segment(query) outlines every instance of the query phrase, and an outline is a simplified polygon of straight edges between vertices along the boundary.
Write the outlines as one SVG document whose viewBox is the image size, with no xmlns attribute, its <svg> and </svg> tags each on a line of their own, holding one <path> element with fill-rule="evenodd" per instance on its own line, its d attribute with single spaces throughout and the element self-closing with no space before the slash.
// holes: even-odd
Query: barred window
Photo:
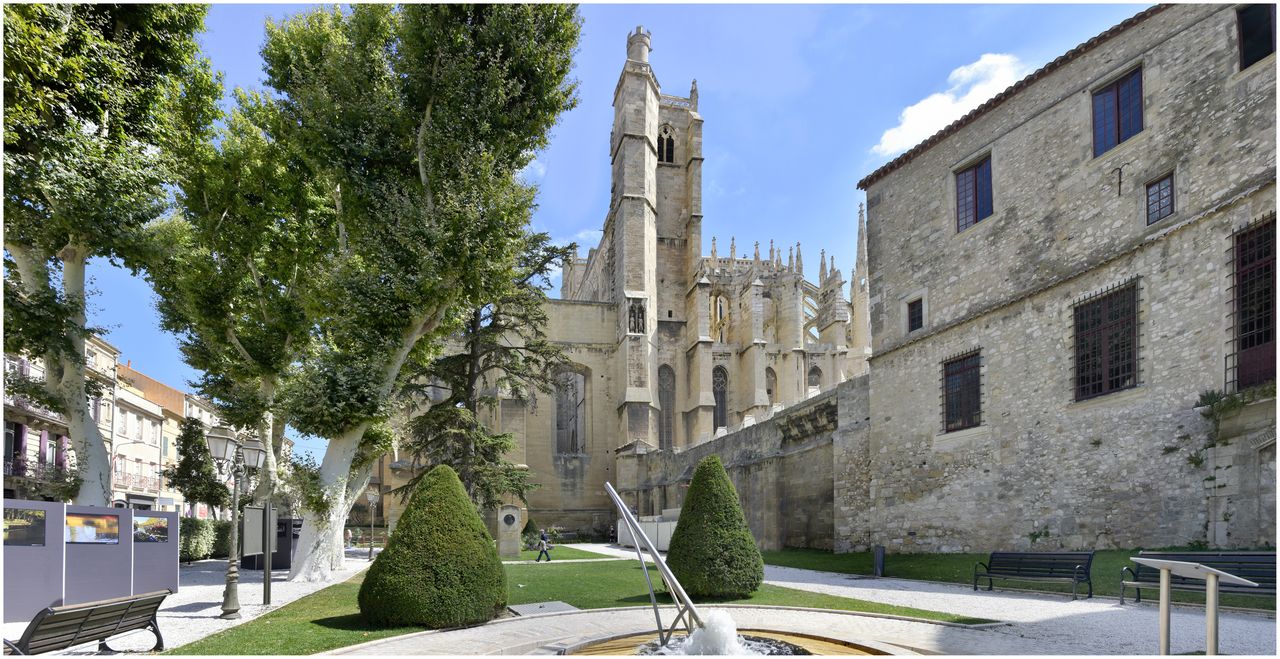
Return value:
<svg viewBox="0 0 1280 659">
<path fill-rule="evenodd" d="M 980 371 L 980 352 L 974 353 L 947 361 L 943 365 L 944 426 L 946 432 L 950 432 L 979 426 L 981 422 Z"/>
<path fill-rule="evenodd" d="M 713 378 L 712 385 L 715 404 L 713 419 L 713 424 L 716 429 L 727 426 L 727 392 L 728 374 L 726 369 L 722 366 L 716 366 L 713 370 Z"/>
<path fill-rule="evenodd" d="M 1094 157 L 1099 156 L 1143 130 L 1142 93 L 1142 70 L 1139 68 L 1112 84 L 1093 93 Z"/>
<path fill-rule="evenodd" d="M 1270 221 L 1237 234 L 1235 238 L 1235 291 L 1237 388 L 1242 389 L 1275 379 L 1275 221 Z"/>
<path fill-rule="evenodd" d="M 1147 185 L 1147 224 L 1150 225 L 1173 214 L 1174 210 L 1174 198 L 1173 175 L 1171 174 Z"/>
<path fill-rule="evenodd" d="M 991 171 L 991 160 L 989 156 L 980 162 L 956 174 L 956 198 L 957 232 L 965 230 L 993 213 Z"/>
<path fill-rule="evenodd" d="M 1137 285 L 1134 283 L 1077 305 L 1074 310 L 1075 348 L 1075 400 L 1082 400 L 1137 386 Z"/>
</svg>

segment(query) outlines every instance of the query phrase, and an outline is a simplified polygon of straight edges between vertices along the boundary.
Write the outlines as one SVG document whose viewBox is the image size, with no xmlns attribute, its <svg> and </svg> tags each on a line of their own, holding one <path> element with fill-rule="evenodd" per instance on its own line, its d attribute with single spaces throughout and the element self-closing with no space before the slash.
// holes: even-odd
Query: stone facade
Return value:
<svg viewBox="0 0 1280 659">
<path fill-rule="evenodd" d="M 1233 288 L 1232 246 L 1236 231 L 1275 218 L 1275 55 L 1241 72 L 1234 7 L 1180 5 L 1152 9 L 1031 76 L 1011 92 L 859 183 L 867 191 L 871 319 L 870 426 L 865 471 L 844 476 L 866 486 L 845 489 L 840 509 L 867 508 L 866 519 L 848 521 L 847 549 L 879 544 L 902 550 L 950 551 L 1155 546 L 1202 541 L 1226 547 L 1268 544 L 1274 539 L 1274 439 L 1216 446 L 1210 422 L 1195 409 L 1201 391 L 1232 389 Z M 1073 311 L 1088 298 L 1131 283 L 1137 292 L 1137 369 L 1135 387 L 1077 402 Z M 1099 156 L 1093 154 L 1092 93 L 1140 67 L 1142 131 Z M 941 368 L 948 357 L 974 351 L 980 354 L 981 425 L 945 433 Z M 994 214 L 957 232 L 955 173 L 989 156 Z M 1173 172 L 1174 213 L 1148 226 L 1146 184 Z M 923 328 L 907 331 L 907 306 L 923 299 Z"/>
</svg>

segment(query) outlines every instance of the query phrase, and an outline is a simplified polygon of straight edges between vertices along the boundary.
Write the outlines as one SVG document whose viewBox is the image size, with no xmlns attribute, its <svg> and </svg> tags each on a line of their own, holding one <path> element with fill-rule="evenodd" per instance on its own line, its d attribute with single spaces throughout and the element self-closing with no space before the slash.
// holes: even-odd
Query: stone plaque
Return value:
<svg viewBox="0 0 1280 659">
<path fill-rule="evenodd" d="M 501 507 L 498 514 L 498 549 L 500 558 L 513 559 L 519 558 L 521 546 L 521 533 L 523 526 L 523 518 L 522 511 L 519 507 L 508 504 Z"/>
</svg>

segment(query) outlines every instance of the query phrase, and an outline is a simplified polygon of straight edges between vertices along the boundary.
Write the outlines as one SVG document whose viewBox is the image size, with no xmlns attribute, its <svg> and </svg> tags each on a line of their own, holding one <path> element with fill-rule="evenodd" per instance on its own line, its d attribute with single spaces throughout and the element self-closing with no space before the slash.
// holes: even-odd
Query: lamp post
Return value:
<svg viewBox="0 0 1280 659">
<path fill-rule="evenodd" d="M 369 543 L 370 541 L 368 560 L 373 561 L 374 531 L 374 509 L 378 495 L 375 489 L 371 488 L 366 491 L 366 498 L 369 503 L 370 525 L 370 532 Z"/>
<path fill-rule="evenodd" d="M 231 514 L 230 546 L 221 618 L 228 619 L 239 619 L 238 582 L 238 535 L 239 501 L 242 481 L 250 469 L 259 469 L 265 460 L 265 452 L 260 441 L 250 439 L 242 444 L 237 438 L 234 429 L 224 426 L 217 426 L 206 433 L 206 439 L 212 456 L 220 471 L 229 470 L 233 478 Z"/>
</svg>

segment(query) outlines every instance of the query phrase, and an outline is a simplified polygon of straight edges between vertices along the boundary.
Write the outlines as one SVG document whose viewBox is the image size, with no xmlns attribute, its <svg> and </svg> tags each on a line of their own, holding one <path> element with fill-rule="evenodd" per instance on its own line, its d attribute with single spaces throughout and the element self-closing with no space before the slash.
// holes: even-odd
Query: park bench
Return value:
<svg viewBox="0 0 1280 659">
<path fill-rule="evenodd" d="M 993 578 L 1028 581 L 1063 581 L 1072 583 L 1072 598 L 1076 599 L 1076 591 L 1079 584 L 1088 584 L 1088 597 L 1092 597 L 1090 569 L 1094 552 L 992 552 L 987 563 L 979 562 L 974 565 L 973 588 L 977 591 L 979 579 L 988 579 L 988 591 L 993 590 Z"/>
<path fill-rule="evenodd" d="M 156 644 L 150 651 L 163 651 L 164 645 L 157 621 L 158 608 L 171 591 L 164 590 L 149 593 L 85 603 L 46 608 L 38 613 L 28 625 L 20 639 L 15 642 L 4 640 L 6 652 L 27 655 L 58 651 L 97 640 L 99 652 L 114 652 L 105 642 L 108 638 L 125 632 L 149 628 L 156 637 Z"/>
<path fill-rule="evenodd" d="M 1266 596 L 1276 596 L 1276 552 L 1187 552 L 1165 551 L 1139 551 L 1139 557 L 1197 563 L 1258 583 L 1255 587 L 1219 582 L 1219 592 Z M 1141 590 L 1145 588 L 1159 590 L 1159 569 L 1137 563 L 1136 568 L 1124 567 L 1121 574 L 1120 603 L 1124 604 L 1126 588 L 1134 588 L 1137 592 L 1134 600 L 1141 603 Z M 1171 575 L 1170 589 L 1205 592 L 1206 581 Z"/>
</svg>

